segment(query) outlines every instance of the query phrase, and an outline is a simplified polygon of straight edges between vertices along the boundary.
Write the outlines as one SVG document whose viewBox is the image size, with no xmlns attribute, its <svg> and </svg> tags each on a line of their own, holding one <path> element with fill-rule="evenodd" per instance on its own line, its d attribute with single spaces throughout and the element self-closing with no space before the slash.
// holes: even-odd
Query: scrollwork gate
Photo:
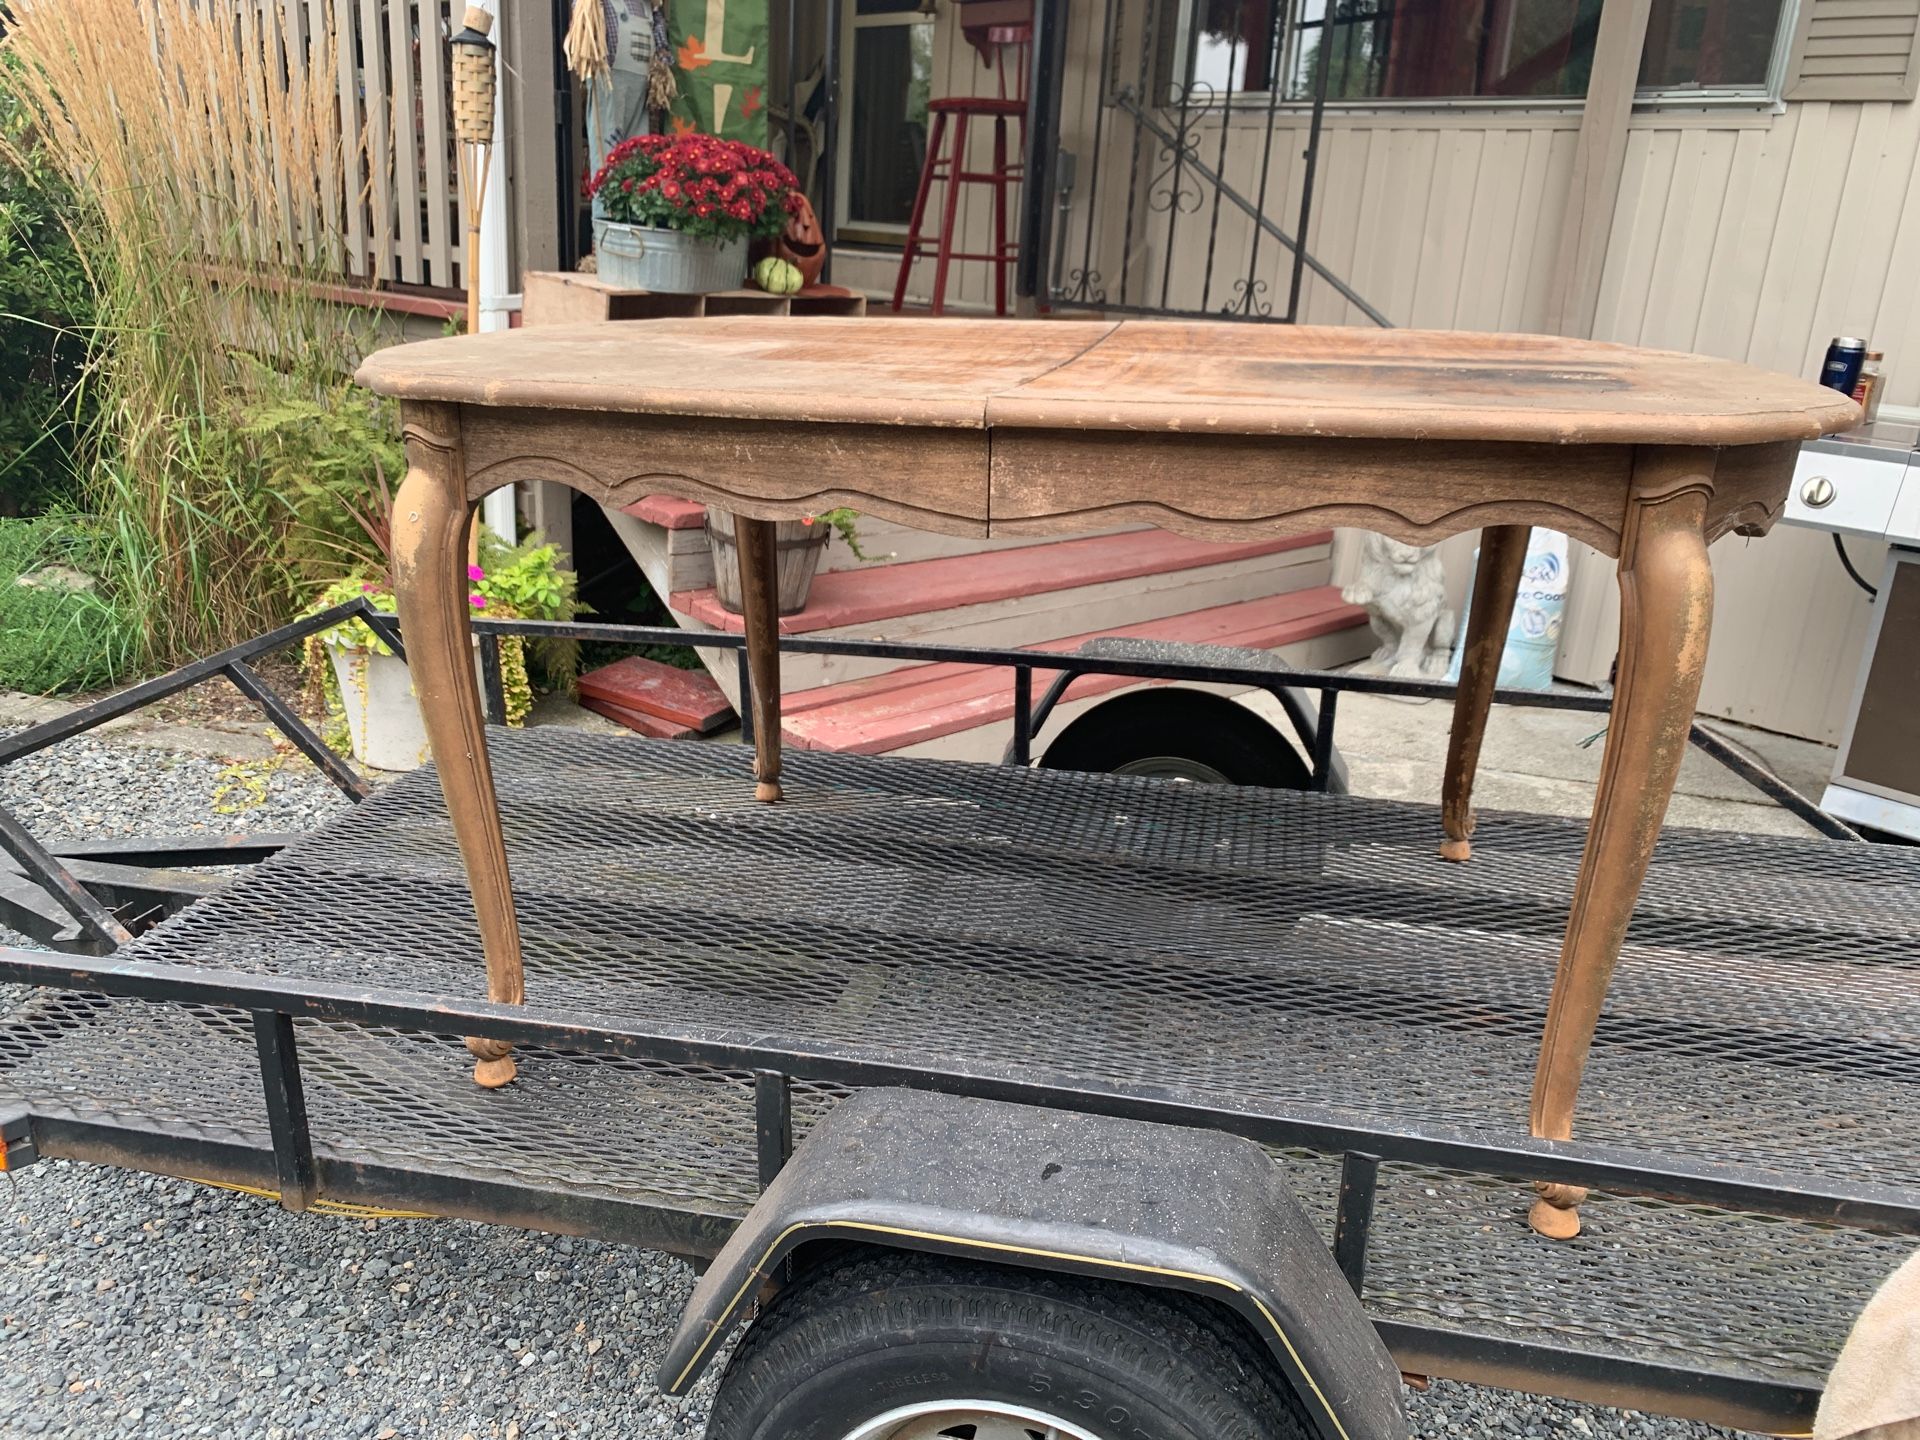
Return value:
<svg viewBox="0 0 1920 1440">
<path fill-rule="evenodd" d="M 1307 287 L 1317 277 L 1378 325 L 1390 322 L 1301 244 L 1311 221 L 1332 47 L 1317 42 L 1325 19 L 1302 18 L 1283 0 L 1110 0 L 1086 6 L 1053 0 L 1043 5 L 1035 93 L 1046 109 L 1036 120 L 1028 237 L 1045 245 L 1028 274 L 1044 274 L 1043 299 L 1051 308 L 1282 322 L 1299 320 Z M 1326 0 L 1296 0 L 1308 9 Z"/>
</svg>

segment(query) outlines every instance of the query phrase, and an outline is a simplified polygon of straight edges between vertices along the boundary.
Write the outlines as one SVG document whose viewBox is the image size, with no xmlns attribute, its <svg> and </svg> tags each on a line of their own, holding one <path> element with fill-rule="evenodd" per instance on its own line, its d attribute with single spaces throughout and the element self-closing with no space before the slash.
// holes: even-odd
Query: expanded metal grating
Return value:
<svg viewBox="0 0 1920 1440">
<path fill-rule="evenodd" d="M 845 1046 L 906 1063 L 1000 1068 L 1064 1084 L 1150 1080 L 1203 1103 L 1326 1106 L 1365 1124 L 1433 1118 L 1523 1134 L 1535 1052 L 1585 828 L 1574 821 L 1499 814 L 1483 816 L 1470 865 L 1441 863 L 1431 807 L 944 763 L 798 753 L 788 757 L 785 803 L 754 804 L 745 750 L 539 732 L 496 734 L 493 745 L 534 1001 L 566 1010 Z M 1680 831 L 1663 839 L 1598 1037 L 1576 1127 L 1584 1137 L 1804 1174 L 1920 1187 L 1920 853 Z M 1525 1186 L 1386 1166 L 1367 1297 L 1376 1316 L 1770 1376 L 1817 1378 L 1870 1289 L 1906 1254 L 1907 1242 L 1650 1202 L 1595 1196 L 1579 1241 L 1548 1246 L 1524 1227 Z M 701 1068 L 525 1052 L 521 1080 L 494 1095 L 473 1088 L 458 1041 L 301 1024 L 316 1145 L 325 1154 L 738 1214 L 756 1193 L 751 1076 Z M 435 783 L 411 776 L 141 939 L 127 954 L 152 961 L 478 997 L 485 988 L 470 903 Z M 240 1015 L 66 999 L 88 1010 L 76 1027 L 23 1014 L 0 1031 L 1 1086 L 72 1113 L 265 1141 L 250 1032 Z M 1308 1207 L 1330 1223 L 1334 1177 L 1324 1160 L 1288 1160 Z M 796 1127 L 803 1130 L 840 1092 L 797 1085 Z"/>
</svg>

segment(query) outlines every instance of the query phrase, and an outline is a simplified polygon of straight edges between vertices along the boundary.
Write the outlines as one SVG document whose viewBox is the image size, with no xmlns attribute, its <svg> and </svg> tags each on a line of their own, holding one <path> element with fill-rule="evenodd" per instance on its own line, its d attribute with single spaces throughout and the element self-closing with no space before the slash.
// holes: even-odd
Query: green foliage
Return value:
<svg viewBox="0 0 1920 1440">
<path fill-rule="evenodd" d="M 123 678 L 138 642 L 138 632 L 102 588 L 79 589 L 57 584 L 22 586 L 18 579 L 57 566 L 97 577 L 101 571 L 102 547 L 98 533 L 68 516 L 49 516 L 31 520 L 0 519 L 0 687 L 37 694 L 103 687 Z"/>
<path fill-rule="evenodd" d="M 499 618 L 567 620 L 583 612 L 577 596 L 578 575 L 564 567 L 559 550 L 535 533 L 515 547 L 482 530 L 480 550 L 483 563 L 469 567 L 472 612 Z M 526 642 L 516 636 L 501 641 L 501 665 L 509 725 L 521 725 L 532 708 L 533 690 L 527 662 L 533 660 L 548 688 L 571 691 L 577 672 L 578 643 L 570 641 Z M 334 704 L 339 698 L 326 647 L 390 654 L 390 650 L 358 616 L 307 637 L 304 659 L 309 686 L 316 686 Z M 384 566 L 371 572 L 364 570 L 334 582 L 323 590 L 304 613 L 313 614 L 362 596 L 381 612 L 394 613 L 397 607 Z"/>
<path fill-rule="evenodd" d="M 30 130 L 27 111 L 10 84 L 18 61 L 0 50 L 0 515 L 33 513 L 74 496 L 73 454 L 92 306 L 86 269 L 62 214 L 71 197 Z"/>
<path fill-rule="evenodd" d="M 317 416 L 364 350 L 370 319 L 332 301 L 313 283 L 337 278 L 345 261 L 339 208 L 314 204 L 364 152 L 363 135 L 340 126 L 341 60 L 331 0 L 322 2 L 304 47 L 285 38 L 272 7 L 128 6 L 121 0 L 61 0 L 6 9 L 8 77 L 51 169 L 67 187 L 58 212 L 78 239 L 93 310 L 83 380 L 89 407 L 79 438 L 75 505 L 99 517 L 105 575 L 118 602 L 140 627 L 140 664 L 157 668 L 212 652 L 288 619 L 317 578 L 310 531 L 352 539 L 353 519 L 319 514 L 318 497 L 287 483 L 339 438 Z"/>
<path fill-rule="evenodd" d="M 858 531 L 858 513 L 850 508 L 839 507 L 806 517 L 806 524 L 824 523 L 830 526 L 846 545 L 855 557 L 864 562 L 869 558 L 861 546 Z"/>
<path fill-rule="evenodd" d="M 265 487 L 293 513 L 293 524 L 286 537 L 287 555 L 302 581 L 310 583 L 346 571 L 385 575 L 392 489 L 404 473 L 406 462 L 393 402 L 343 380 L 301 392 L 267 393 L 245 413 L 240 432 L 252 443 Z"/>
</svg>

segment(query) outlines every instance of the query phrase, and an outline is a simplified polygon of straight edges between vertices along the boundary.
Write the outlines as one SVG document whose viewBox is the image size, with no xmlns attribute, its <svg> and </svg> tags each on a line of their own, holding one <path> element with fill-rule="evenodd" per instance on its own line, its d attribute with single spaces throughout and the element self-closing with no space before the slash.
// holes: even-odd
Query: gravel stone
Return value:
<svg viewBox="0 0 1920 1440">
<path fill-rule="evenodd" d="M 58 1437 L 243 1437 L 247 1440 L 517 1440 L 534 1435 L 689 1440 L 702 1435 L 716 1374 L 684 1400 L 660 1395 L 654 1373 L 694 1282 L 690 1267 L 674 1258 L 600 1242 L 448 1221 L 289 1214 L 268 1201 L 167 1178 L 49 1160 L 0 1187 L 7 1241 L 0 1270 L 0 1433 Z M 213 809 L 230 768 L 202 757 L 81 737 L 0 768 L 0 800 L 41 838 L 309 830 L 349 804 L 299 757 L 256 773 L 265 791 L 229 815 Z M 1406 1397 L 1418 1440 L 1499 1436 L 1707 1440 L 1734 1434 L 1713 1427 L 1439 1381 Z M 0 986 L 0 1013 L 18 994 Z M 26 943 L 1 929 L 0 944 Z"/>
</svg>

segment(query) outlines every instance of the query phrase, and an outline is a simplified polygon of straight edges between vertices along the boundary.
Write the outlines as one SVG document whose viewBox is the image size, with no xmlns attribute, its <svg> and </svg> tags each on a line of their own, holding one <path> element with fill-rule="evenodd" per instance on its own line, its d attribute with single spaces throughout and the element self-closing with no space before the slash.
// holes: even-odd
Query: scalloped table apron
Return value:
<svg viewBox="0 0 1920 1440">
<path fill-rule="evenodd" d="M 1617 558 L 1622 607 L 1617 686 L 1594 809 L 1545 1023 L 1530 1109 L 1534 1134 L 1564 1140 L 1599 1014 L 1678 774 L 1706 657 L 1713 597 L 1707 545 L 1728 530 L 1764 534 L 1783 507 L 1799 442 L 1857 423 L 1852 401 L 1813 383 L 1707 357 L 1537 336 L 1159 322 L 769 319 L 743 317 L 540 328 L 395 346 L 366 360 L 358 381 L 401 402 L 410 470 L 395 502 L 393 558 L 404 633 L 442 786 L 473 891 L 493 1001 L 523 1001 L 520 943 L 471 654 L 465 561 L 472 511 L 485 493 L 516 480 L 562 481 L 612 506 L 664 492 L 734 511 L 739 524 L 759 799 L 780 798 L 780 728 L 772 521 L 844 506 L 920 528 L 968 536 L 1056 534 L 1144 521 L 1191 537 L 1232 541 L 1353 525 L 1424 545 L 1473 526 L 1485 528 L 1442 791 L 1442 857 L 1469 860 L 1473 779 L 1530 525 L 1553 526 Z M 1543 1234 L 1573 1234 L 1582 1191 L 1544 1184 L 1532 1218 Z M 515 1072 L 506 1046 L 473 1039 L 480 1083 L 505 1084 Z"/>
</svg>

